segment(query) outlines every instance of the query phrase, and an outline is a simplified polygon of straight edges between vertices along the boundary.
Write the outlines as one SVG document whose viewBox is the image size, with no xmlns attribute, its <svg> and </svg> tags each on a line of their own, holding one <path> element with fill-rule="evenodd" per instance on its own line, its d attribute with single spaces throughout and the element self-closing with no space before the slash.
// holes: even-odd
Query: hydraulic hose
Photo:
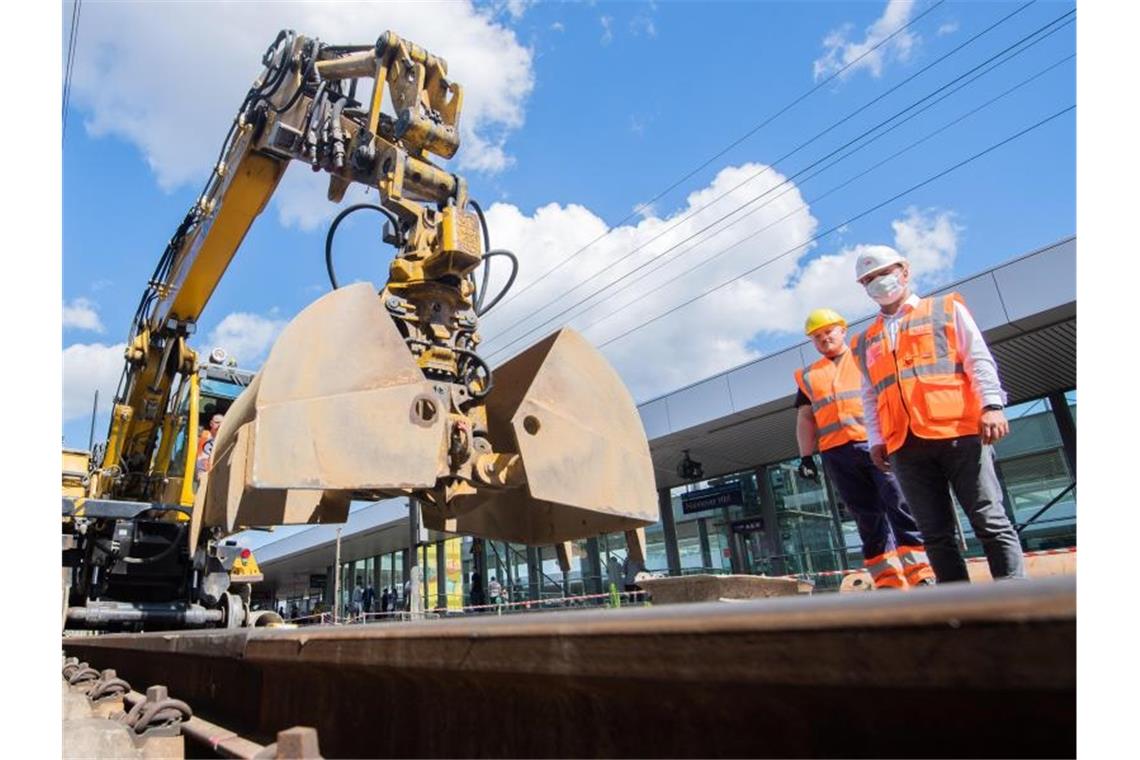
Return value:
<svg viewBox="0 0 1140 760">
<path fill-rule="evenodd" d="M 512 270 L 507 282 L 502 289 L 489 304 L 481 307 L 477 305 L 476 312 L 477 316 L 482 316 L 488 312 L 502 300 L 510 290 L 514 283 L 519 271 L 519 262 L 517 257 L 513 252 L 503 249 L 495 249 L 484 254 L 484 261 L 496 256 L 508 257 L 512 264 Z"/>
<path fill-rule="evenodd" d="M 356 211 L 364 209 L 371 209 L 379 212 L 386 216 L 391 223 L 398 236 L 400 232 L 399 227 L 399 221 L 395 213 L 379 205 L 366 203 L 361 203 L 347 207 L 335 217 L 326 236 L 325 249 L 325 255 L 326 265 L 330 282 L 334 290 L 340 288 L 335 273 L 332 254 L 332 245 L 338 225 L 348 216 Z"/>
<path fill-rule="evenodd" d="M 479 314 L 486 294 L 486 286 L 489 282 L 490 266 L 489 258 L 484 257 L 483 273 L 481 282 L 482 286 L 478 288 L 475 301 L 475 310 L 477 315 Z M 485 251 L 490 251 L 490 243 L 488 226 L 486 222 L 484 213 L 479 203 L 472 199 L 467 200 L 475 211 L 481 227 L 483 238 L 483 246 Z"/>
<path fill-rule="evenodd" d="M 486 313 L 504 298 L 513 285 L 519 270 L 519 263 L 517 257 L 511 252 L 503 249 L 491 250 L 489 231 L 483 210 L 475 200 L 469 198 L 468 202 L 474 210 L 479 220 L 483 237 L 485 253 L 483 255 L 483 271 L 481 284 L 477 289 L 474 306 L 477 317 Z M 490 271 L 490 259 L 496 256 L 504 256 L 510 259 L 512 263 L 512 271 L 506 284 L 497 296 L 488 305 L 484 306 L 487 294 Z"/>
</svg>

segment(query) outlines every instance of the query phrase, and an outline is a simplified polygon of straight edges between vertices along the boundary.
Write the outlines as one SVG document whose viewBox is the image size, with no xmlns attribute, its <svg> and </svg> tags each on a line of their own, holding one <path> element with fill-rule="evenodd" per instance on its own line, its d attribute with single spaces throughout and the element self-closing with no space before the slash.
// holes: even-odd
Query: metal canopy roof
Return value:
<svg viewBox="0 0 1140 760">
<path fill-rule="evenodd" d="M 706 477 L 713 477 L 796 456 L 793 370 L 814 361 L 818 356 L 810 342 L 804 342 L 644 403 L 638 407 L 647 431 L 659 489 L 684 483 L 675 470 L 686 448 L 703 467 Z M 1071 237 L 934 292 L 960 291 L 989 343 L 1011 404 L 1076 386 L 1076 240 Z M 867 328 L 872 316 L 850 325 L 853 334 Z"/>
</svg>

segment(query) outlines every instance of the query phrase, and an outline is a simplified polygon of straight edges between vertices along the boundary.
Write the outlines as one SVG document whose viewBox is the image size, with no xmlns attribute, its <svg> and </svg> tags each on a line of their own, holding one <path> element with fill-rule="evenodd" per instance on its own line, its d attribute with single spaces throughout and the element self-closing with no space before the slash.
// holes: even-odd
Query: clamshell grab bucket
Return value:
<svg viewBox="0 0 1140 760">
<path fill-rule="evenodd" d="M 200 527 L 221 527 L 226 533 L 242 527 L 344 521 L 353 492 L 420 494 L 425 524 L 430 528 L 532 544 L 543 544 L 642 527 L 658 519 L 652 462 L 641 421 L 624 383 L 600 353 L 574 331 L 561 329 L 493 371 L 494 384 L 486 402 L 489 441 L 495 453 L 520 455 L 524 479 L 504 488 L 480 485 L 478 494 L 455 497 L 458 504 L 438 509 L 427 495 L 448 472 L 447 388 L 426 380 L 372 284 L 361 283 L 334 290 L 307 307 L 283 329 L 260 373 L 232 405 L 217 435 L 211 471 L 196 505 L 190 538 L 196 543 Z"/>
<path fill-rule="evenodd" d="M 565 327 L 494 369 L 494 386 L 487 403 L 489 434 L 494 451 L 520 454 L 525 471 L 526 485 L 503 491 L 485 490 L 471 498 L 477 505 L 448 520 L 424 507 L 424 520 L 427 527 L 529 544 L 548 544 L 610 532 L 634 530 L 658 520 L 653 466 L 644 430 L 636 406 L 620 377 L 600 352 L 575 331 Z"/>
</svg>

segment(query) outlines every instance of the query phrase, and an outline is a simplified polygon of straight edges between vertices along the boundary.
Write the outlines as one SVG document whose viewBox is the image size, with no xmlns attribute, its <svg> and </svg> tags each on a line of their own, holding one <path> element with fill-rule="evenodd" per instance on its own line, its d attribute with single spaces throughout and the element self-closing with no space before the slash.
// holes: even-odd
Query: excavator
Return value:
<svg viewBox="0 0 1140 760">
<path fill-rule="evenodd" d="M 204 189 L 165 247 L 132 320 L 122 374 L 105 443 L 91 452 L 64 450 L 63 560 L 65 628 L 131 629 L 265 625 L 275 613 L 250 611 L 250 585 L 261 578 L 255 558 L 232 538 L 237 531 L 288 525 L 345 522 L 351 501 L 407 496 L 419 505 L 426 528 L 527 544 L 554 545 L 566 565 L 571 540 L 624 530 L 633 562 L 644 562 L 644 526 L 656 520 L 654 476 L 645 433 L 629 391 L 601 354 L 572 329 L 562 328 L 493 369 L 479 354 L 479 319 L 504 298 L 521 265 L 513 252 L 492 248 L 486 219 L 463 178 L 436 163 L 457 155 L 463 90 L 442 58 L 388 30 L 371 45 L 333 45 L 283 29 L 265 51 L 262 67 L 238 110 Z M 204 360 L 190 344 L 197 322 L 249 229 L 294 161 L 329 175 L 328 201 L 340 204 L 353 184 L 377 191 L 379 203 L 348 205 L 332 220 L 324 255 L 331 288 L 284 327 L 257 373 L 240 372 L 217 355 Z M 380 242 L 394 249 L 385 285 L 338 283 L 333 256 L 336 227 L 360 209 L 383 216 Z M 205 469 L 196 475 L 196 444 L 208 400 L 222 386 L 233 389 Z M 488 268 L 495 257 L 511 265 L 511 276 L 500 292 L 488 294 Z"/>
</svg>

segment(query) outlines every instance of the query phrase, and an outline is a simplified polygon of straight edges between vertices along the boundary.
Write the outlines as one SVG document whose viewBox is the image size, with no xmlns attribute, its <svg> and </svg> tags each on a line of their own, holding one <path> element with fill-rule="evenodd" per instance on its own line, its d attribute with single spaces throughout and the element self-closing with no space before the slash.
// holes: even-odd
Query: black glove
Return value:
<svg viewBox="0 0 1140 760">
<path fill-rule="evenodd" d="M 801 458 L 797 471 L 800 476 L 807 479 L 814 480 L 818 480 L 818 470 L 815 463 L 814 457 L 809 455 Z"/>
</svg>

